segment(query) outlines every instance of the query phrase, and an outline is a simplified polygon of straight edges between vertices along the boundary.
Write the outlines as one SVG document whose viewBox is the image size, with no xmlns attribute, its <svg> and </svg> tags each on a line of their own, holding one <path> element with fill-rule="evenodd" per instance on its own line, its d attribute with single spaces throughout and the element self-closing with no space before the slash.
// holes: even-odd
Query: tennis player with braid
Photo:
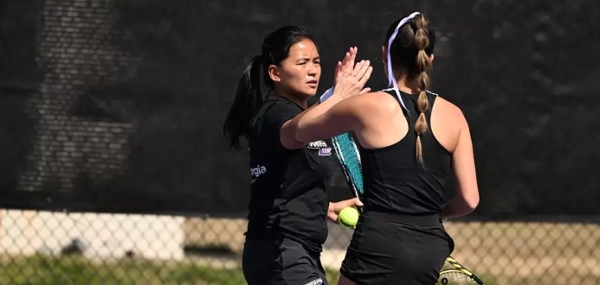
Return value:
<svg viewBox="0 0 600 285">
<path fill-rule="evenodd" d="M 337 223 L 337 216 L 343 208 L 360 204 L 357 198 L 333 203 L 328 202 L 327 192 L 332 172 L 328 165 L 336 165 L 330 145 L 325 138 L 309 142 L 299 142 L 294 138 L 299 116 L 306 109 L 308 98 L 315 95 L 321 74 L 320 59 L 317 47 L 307 32 L 298 27 L 288 26 L 277 29 L 264 39 L 261 54 L 254 57 L 245 70 L 239 82 L 235 99 L 224 124 L 224 131 L 232 147 L 241 149 L 241 139 L 248 139 L 252 181 L 249 208 L 248 223 L 242 261 L 244 276 L 249 285 L 309 284 L 313 285 L 326 284 L 325 273 L 320 261 L 320 252 L 328 234 L 327 219 Z M 358 63 L 354 75 L 367 78 L 359 82 L 354 80 L 354 85 L 345 83 L 347 93 L 360 92 L 370 74 L 368 64 Z M 354 47 L 337 66 L 338 71 L 353 64 L 356 51 Z M 263 86 L 268 92 L 265 99 L 262 94 Z"/>
<path fill-rule="evenodd" d="M 296 139 L 304 142 L 337 135 L 351 130 L 356 135 L 362 163 L 364 190 L 362 200 L 364 207 L 341 268 L 340 284 L 370 284 L 435 285 L 445 259 L 453 251 L 454 245 L 439 219 L 466 215 L 478 206 L 479 198 L 471 137 L 468 124 L 460 109 L 448 101 L 428 91 L 430 80 L 427 72 L 432 67 L 435 33 L 424 16 L 416 12 L 396 21 L 390 26 L 383 49 L 384 61 L 391 88 L 383 91 L 357 95 L 344 98 L 335 94 L 303 115 L 299 122 Z M 443 204 L 444 185 L 452 170 L 457 182 L 457 195 L 447 205 Z M 340 79 L 334 89 L 342 88 L 348 82 Z"/>
</svg>

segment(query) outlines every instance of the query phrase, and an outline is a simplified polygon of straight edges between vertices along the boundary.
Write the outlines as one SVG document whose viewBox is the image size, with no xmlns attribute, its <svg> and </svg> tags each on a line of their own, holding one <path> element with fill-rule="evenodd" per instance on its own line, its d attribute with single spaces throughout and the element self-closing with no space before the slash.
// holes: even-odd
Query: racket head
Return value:
<svg viewBox="0 0 600 285">
<path fill-rule="evenodd" d="M 475 283 L 472 284 L 485 285 L 485 283 L 477 276 L 469 270 L 462 265 L 451 256 L 448 256 L 445 260 L 455 268 L 452 270 L 457 270 L 470 277 Z"/>
<path fill-rule="evenodd" d="M 441 271 L 436 285 L 484 285 L 483 283 L 479 283 L 468 274 L 460 270 L 456 269 L 447 269 Z"/>
<path fill-rule="evenodd" d="M 349 187 L 352 191 L 355 197 L 362 198 L 363 193 L 364 193 L 362 172 L 360 158 L 360 154 L 357 146 L 352 136 L 348 133 L 344 133 L 333 137 L 331 139 L 335 154 L 339 162 Z"/>
</svg>

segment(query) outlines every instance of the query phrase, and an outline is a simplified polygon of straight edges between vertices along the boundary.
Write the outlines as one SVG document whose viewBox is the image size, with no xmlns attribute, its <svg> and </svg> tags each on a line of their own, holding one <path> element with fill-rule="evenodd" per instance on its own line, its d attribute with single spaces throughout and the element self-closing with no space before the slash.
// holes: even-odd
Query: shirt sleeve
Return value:
<svg viewBox="0 0 600 285">
<path fill-rule="evenodd" d="M 271 146 L 271 147 L 285 149 L 285 148 L 281 143 L 281 128 L 285 122 L 289 121 L 302 112 L 302 109 L 294 104 L 286 102 L 278 102 L 270 108 L 264 115 L 260 133 L 260 137 L 259 139 L 263 144 Z"/>
<path fill-rule="evenodd" d="M 262 130 L 263 134 L 270 138 L 274 139 L 278 142 L 280 142 L 279 135 L 280 137 L 280 130 L 284 123 L 292 119 L 297 115 L 303 111 L 300 108 L 290 103 L 280 103 L 276 104 L 269 109 L 265 114 L 263 120 Z"/>
</svg>

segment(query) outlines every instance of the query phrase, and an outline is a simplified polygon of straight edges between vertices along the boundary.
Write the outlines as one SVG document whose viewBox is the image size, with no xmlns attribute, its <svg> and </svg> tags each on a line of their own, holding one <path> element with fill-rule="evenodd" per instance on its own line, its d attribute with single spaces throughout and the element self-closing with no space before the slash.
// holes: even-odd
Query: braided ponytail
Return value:
<svg viewBox="0 0 600 285">
<path fill-rule="evenodd" d="M 414 29 L 414 43 L 418 51 L 416 59 L 416 64 L 417 80 L 419 93 L 417 101 L 418 109 L 420 113 L 414 127 L 417 134 L 416 145 L 416 157 L 423 166 L 421 135 L 426 132 L 428 128 L 428 124 L 426 119 L 425 112 L 430 107 L 426 92 L 430 84 L 430 79 L 427 72 L 431 67 L 432 63 L 426 51 L 429 44 L 428 30 L 427 27 L 428 23 L 423 15 L 418 15 L 413 19 Z"/>
<path fill-rule="evenodd" d="M 399 100 L 405 110 L 410 113 L 404 104 L 397 88 L 397 79 L 394 75 L 394 71 L 402 72 L 409 80 L 416 80 L 418 92 L 417 104 L 419 116 L 414 126 L 417 135 L 416 144 L 416 158 L 424 168 L 421 135 L 427 131 L 429 127 L 426 119 L 425 112 L 431 107 L 426 93 L 430 84 L 430 79 L 427 72 L 432 66 L 432 62 L 430 58 L 433 53 L 435 42 L 435 30 L 429 24 L 425 17 L 417 11 L 408 16 L 393 22 L 389 28 L 385 39 L 385 43 L 388 51 L 387 58 L 387 68 L 389 85 L 394 87 Z"/>
</svg>

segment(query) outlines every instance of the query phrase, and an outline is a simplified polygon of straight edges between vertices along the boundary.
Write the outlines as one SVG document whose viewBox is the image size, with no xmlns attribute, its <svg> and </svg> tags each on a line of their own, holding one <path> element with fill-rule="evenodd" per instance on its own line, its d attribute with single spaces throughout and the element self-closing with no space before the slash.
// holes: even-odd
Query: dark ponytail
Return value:
<svg viewBox="0 0 600 285">
<path fill-rule="evenodd" d="M 243 149 L 239 140 L 243 137 L 247 139 L 250 134 L 254 117 L 263 104 L 264 100 L 262 93 L 262 86 L 268 90 L 273 88 L 273 82 L 267 73 L 269 66 L 274 65 L 279 66 L 282 61 L 286 59 L 292 46 L 304 39 L 312 39 L 304 29 L 294 26 L 284 26 L 272 32 L 264 39 L 261 50 L 261 55 L 254 56 L 251 61 L 247 64 L 239 81 L 234 101 L 224 122 L 223 129 L 225 136 L 229 142 L 230 147 L 239 150 Z M 264 86 L 261 85 L 261 73 L 263 78 Z"/>
<path fill-rule="evenodd" d="M 263 63 L 262 56 L 258 55 L 253 57 L 249 63 L 247 64 L 241 77 L 239 80 L 235 97 L 224 124 L 223 129 L 225 136 L 229 142 L 229 146 L 238 150 L 242 149 L 240 142 L 240 137 L 246 137 L 250 134 L 252 120 L 254 116 L 262 105 L 264 100 L 261 90 L 260 75 Z"/>
</svg>

